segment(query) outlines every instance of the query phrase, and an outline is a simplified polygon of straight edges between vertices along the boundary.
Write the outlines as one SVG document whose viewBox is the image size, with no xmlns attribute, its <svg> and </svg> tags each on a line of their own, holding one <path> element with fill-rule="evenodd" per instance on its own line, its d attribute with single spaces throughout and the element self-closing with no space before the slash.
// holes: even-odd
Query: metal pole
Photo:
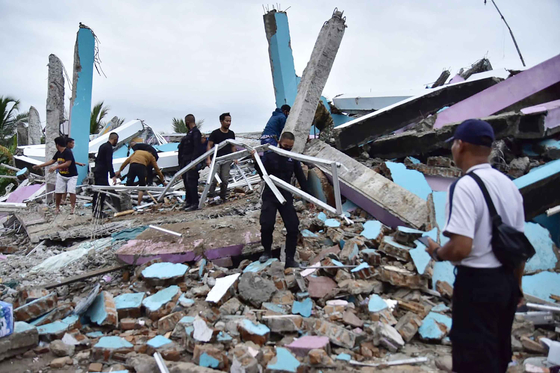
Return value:
<svg viewBox="0 0 560 373">
<path fill-rule="evenodd" d="M 560 313 L 560 307 L 555 307 L 551 306 L 541 305 L 533 303 L 528 303 L 526 304 L 528 308 L 536 309 L 544 311 L 549 311 L 556 312 Z"/>
<path fill-rule="evenodd" d="M 198 208 L 201 209 L 204 205 L 205 201 L 211 185 L 211 183 L 207 183 L 200 198 Z M 211 169 L 210 171 L 209 178 L 211 179 L 213 175 L 211 174 L 215 174 L 217 171 L 217 169 Z M 214 164 L 211 166 L 215 166 Z"/>
<path fill-rule="evenodd" d="M 251 191 L 253 190 L 251 183 L 248 180 L 245 174 L 242 170 L 240 166 L 237 164 L 235 164 L 236 168 L 238 169 L 241 174 L 242 178 L 244 179 L 248 186 Z"/>
<path fill-rule="evenodd" d="M 169 230 L 159 227 L 153 225 L 149 225 L 149 229 L 150 228 L 160 231 L 180 237 L 182 237 L 182 234 L 180 233 Z"/>
<path fill-rule="evenodd" d="M 513 42 L 521 60 L 522 64 L 524 67 L 526 66 L 520 50 L 517 43 L 512 31 L 509 25 L 505 19 L 501 12 L 497 6 L 494 0 L 491 0 L 508 29 L 512 38 Z M 486 4 L 486 0 L 485 0 L 485 4 Z"/>
<path fill-rule="evenodd" d="M 343 214 L 341 198 L 341 194 L 339 181 L 338 176 L 338 164 L 336 163 L 332 163 L 331 165 L 332 181 L 334 190 L 336 211 L 338 215 L 342 215 Z"/>
<path fill-rule="evenodd" d="M 273 175 L 269 176 L 273 182 L 280 187 L 302 198 L 323 208 L 336 215 L 336 209 L 329 205 L 306 193 Z"/>
</svg>

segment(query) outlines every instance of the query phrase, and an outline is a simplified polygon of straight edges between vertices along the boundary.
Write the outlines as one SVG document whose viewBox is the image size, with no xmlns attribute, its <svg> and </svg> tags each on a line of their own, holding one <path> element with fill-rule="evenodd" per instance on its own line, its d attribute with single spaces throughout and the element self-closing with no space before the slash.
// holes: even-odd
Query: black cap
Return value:
<svg viewBox="0 0 560 373">
<path fill-rule="evenodd" d="M 493 142 L 495 139 L 493 128 L 485 121 L 477 119 L 469 119 L 464 121 L 457 127 L 453 136 L 445 142 L 450 142 L 455 140 L 459 140 L 476 145 L 491 147 Z"/>
</svg>

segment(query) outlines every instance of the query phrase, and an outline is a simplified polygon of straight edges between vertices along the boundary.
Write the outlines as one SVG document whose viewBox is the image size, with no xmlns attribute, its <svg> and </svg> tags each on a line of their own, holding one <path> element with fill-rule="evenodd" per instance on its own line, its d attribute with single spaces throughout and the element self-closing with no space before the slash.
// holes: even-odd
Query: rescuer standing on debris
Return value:
<svg viewBox="0 0 560 373">
<path fill-rule="evenodd" d="M 287 202 L 283 205 L 280 203 L 270 188 L 266 185 L 262 195 L 262 205 L 260 218 L 261 230 L 261 242 L 264 248 L 264 252 L 259 260 L 262 264 L 271 258 L 271 251 L 273 240 L 273 235 L 277 211 L 280 213 L 287 231 L 285 247 L 286 260 L 284 268 L 299 267 L 299 263 L 294 259 L 299 231 L 299 220 L 293 204 L 293 198 L 291 193 L 284 190 L 280 190 Z M 275 176 L 290 184 L 291 179 L 294 174 L 302 190 L 307 193 L 307 183 L 300 162 L 296 160 L 270 152 L 262 160 L 267 173 Z M 291 151 L 295 138 L 291 132 L 285 132 L 280 136 L 279 147 L 284 150 Z M 262 171 L 257 165 L 257 170 L 262 177 Z M 260 156 L 253 151 L 253 157 Z"/>
<path fill-rule="evenodd" d="M 109 186 L 108 173 L 111 178 L 115 178 L 115 174 L 113 166 L 113 147 L 117 145 L 119 137 L 117 133 L 113 132 L 109 134 L 108 141 L 100 146 L 95 161 L 95 167 L 93 171 L 94 175 L 94 185 Z M 102 192 L 93 192 L 92 209 L 95 218 L 100 218 L 105 217 L 103 210 L 106 194 Z"/>
<path fill-rule="evenodd" d="M 50 168 L 49 172 L 53 172 L 58 171 L 56 180 L 55 191 L 55 212 L 56 214 L 60 213 L 60 206 L 63 194 L 67 193 L 70 194 L 71 210 L 71 214 L 74 214 L 76 202 L 76 189 L 78 174 L 76 164 L 71 150 L 66 147 L 67 141 L 63 136 L 54 139 L 57 150 L 52 159 L 42 164 L 33 166 L 33 169 L 38 169 L 57 163 L 57 165 Z"/>
<path fill-rule="evenodd" d="M 159 160 L 159 156 L 157 150 L 152 146 L 148 144 L 143 143 L 141 138 L 134 138 L 130 143 L 130 148 L 134 151 L 138 150 L 142 150 L 150 152 L 155 158 L 156 162 Z M 148 165 L 147 170 L 147 180 L 146 185 L 151 186 L 153 183 L 153 167 L 150 165 Z"/>
<path fill-rule="evenodd" d="M 231 123 L 231 117 L 230 113 L 222 113 L 219 118 L 221 124 L 220 128 L 213 131 L 209 136 L 207 150 L 211 149 L 215 146 L 228 139 L 235 140 L 235 135 L 233 131 L 229 130 Z M 217 169 L 217 174 L 221 180 L 220 189 L 221 204 L 226 200 L 227 188 L 230 175 L 230 169 L 233 161 L 227 161 L 216 165 Z M 235 152 L 235 145 L 226 145 L 217 152 L 217 157 L 219 157 Z M 215 178 L 213 178 L 209 192 L 210 197 L 214 195 L 217 182 Z M 210 166 L 212 161 L 212 156 L 207 157 L 207 165 Z"/>
<path fill-rule="evenodd" d="M 188 129 L 187 135 L 182 138 L 178 150 L 178 157 L 180 170 L 186 166 L 201 155 L 201 134 L 198 128 L 197 129 L 195 118 L 193 114 L 188 114 L 185 118 L 185 123 Z M 197 210 L 199 201 L 198 192 L 199 164 L 182 175 L 184 185 L 186 190 L 185 211 L 192 211 Z"/>
<path fill-rule="evenodd" d="M 273 112 L 264 129 L 261 135 L 260 139 L 262 145 L 268 144 L 276 146 L 278 145 L 278 140 L 284 128 L 286 121 L 291 109 L 290 105 L 283 105 L 280 109 L 278 108 Z"/>
<path fill-rule="evenodd" d="M 72 138 L 69 137 L 65 139 L 67 144 L 66 147 L 72 151 L 72 155 L 73 153 L 73 149 L 75 145 L 75 140 Z M 62 197 L 61 198 L 61 205 L 66 205 L 67 193 L 63 193 Z M 78 162 L 75 162 L 77 166 L 86 166 L 86 164 Z"/>
<path fill-rule="evenodd" d="M 492 224 L 489 211 L 483 192 L 473 177 L 467 175 L 461 178 L 450 187 L 448 194 L 446 227 L 443 234 L 451 239 L 441 248 L 432 240 L 427 251 L 437 260 L 448 260 L 456 263 L 456 279 L 454 283 L 451 338 L 453 367 L 453 372 L 506 372 L 512 356 L 511 341 L 512 324 L 518 303 L 523 296 L 520 289 L 524 263 L 518 269 L 507 269 L 495 256 L 492 244 Z M 524 230 L 524 214 L 522 197 L 518 189 L 510 179 L 490 166 L 488 161 L 494 136 L 493 129 L 487 122 L 471 119 L 465 121 L 458 126 L 453 137 L 452 155 L 455 162 L 466 174 L 471 172 L 480 178 L 485 186 L 498 214 L 504 223 L 520 232 Z"/>
<path fill-rule="evenodd" d="M 114 182 L 116 182 L 116 178 L 121 176 L 122 171 L 129 163 L 130 165 L 127 177 L 126 186 L 134 186 L 134 182 L 137 177 L 139 181 L 138 186 L 146 187 L 147 168 L 149 164 L 153 167 L 160 178 L 163 185 L 166 185 L 164 177 L 154 157 L 150 152 L 142 150 L 136 150 L 131 156 L 127 158 L 113 178 Z M 141 205 L 143 197 L 143 190 L 138 190 L 138 205 Z"/>
</svg>

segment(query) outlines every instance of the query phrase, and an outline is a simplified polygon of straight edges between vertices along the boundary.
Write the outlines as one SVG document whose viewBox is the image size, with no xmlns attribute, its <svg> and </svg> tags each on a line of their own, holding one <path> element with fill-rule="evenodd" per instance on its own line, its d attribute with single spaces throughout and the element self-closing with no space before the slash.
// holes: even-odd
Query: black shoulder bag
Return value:
<svg viewBox="0 0 560 373">
<path fill-rule="evenodd" d="M 535 254 L 535 249 L 523 232 L 521 232 L 503 222 L 496 210 L 492 200 L 484 183 L 474 172 L 466 174 L 473 178 L 479 186 L 484 196 L 490 213 L 492 228 L 492 236 L 491 243 L 494 254 L 504 267 L 512 270 L 528 260 Z"/>
</svg>

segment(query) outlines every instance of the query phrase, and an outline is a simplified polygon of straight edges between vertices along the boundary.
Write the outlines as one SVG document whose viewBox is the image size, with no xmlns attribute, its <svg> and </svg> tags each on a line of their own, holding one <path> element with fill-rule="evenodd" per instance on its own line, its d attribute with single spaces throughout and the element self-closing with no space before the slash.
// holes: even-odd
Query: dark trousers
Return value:
<svg viewBox="0 0 560 373">
<path fill-rule="evenodd" d="M 450 335 L 452 346 L 453 371 L 458 373 L 467 372 L 506 372 L 512 356 L 511 341 L 512 325 L 520 295 L 519 285 L 513 273 L 502 268 L 482 269 L 458 266 L 456 279 L 454 284 L 452 318 L 452 328 Z"/>
<path fill-rule="evenodd" d="M 186 195 L 185 202 L 185 206 L 188 207 L 192 205 L 198 205 L 199 201 L 198 190 L 198 183 L 199 175 L 198 170 L 195 168 L 188 171 L 182 175 L 183 181 L 185 187 Z"/>
<path fill-rule="evenodd" d="M 299 231 L 299 220 L 296 212 L 294 208 L 292 198 L 286 198 L 287 202 L 283 205 L 278 202 L 274 196 L 271 198 L 263 198 L 260 218 L 261 230 L 261 242 L 265 251 L 270 254 L 273 240 L 273 235 L 277 210 L 281 216 L 287 231 L 286 242 L 285 246 L 286 250 L 286 259 L 294 259 Z"/>
<path fill-rule="evenodd" d="M 104 207 L 104 202 L 107 194 L 100 192 L 94 192 L 93 195 L 92 206 L 92 210 L 95 215 L 101 213 Z M 94 185 L 109 186 L 108 176 L 107 172 L 103 173 L 94 173 Z"/>
<path fill-rule="evenodd" d="M 154 170 L 152 166 L 148 166 L 147 169 L 146 185 L 149 186 L 150 186 L 153 184 L 154 174 Z"/>
<path fill-rule="evenodd" d="M 146 182 L 147 168 L 145 165 L 138 163 L 130 163 L 129 166 L 129 170 L 127 175 L 127 179 L 126 186 L 134 186 L 134 182 L 137 177 L 138 179 L 138 186 L 146 186 Z"/>
</svg>

